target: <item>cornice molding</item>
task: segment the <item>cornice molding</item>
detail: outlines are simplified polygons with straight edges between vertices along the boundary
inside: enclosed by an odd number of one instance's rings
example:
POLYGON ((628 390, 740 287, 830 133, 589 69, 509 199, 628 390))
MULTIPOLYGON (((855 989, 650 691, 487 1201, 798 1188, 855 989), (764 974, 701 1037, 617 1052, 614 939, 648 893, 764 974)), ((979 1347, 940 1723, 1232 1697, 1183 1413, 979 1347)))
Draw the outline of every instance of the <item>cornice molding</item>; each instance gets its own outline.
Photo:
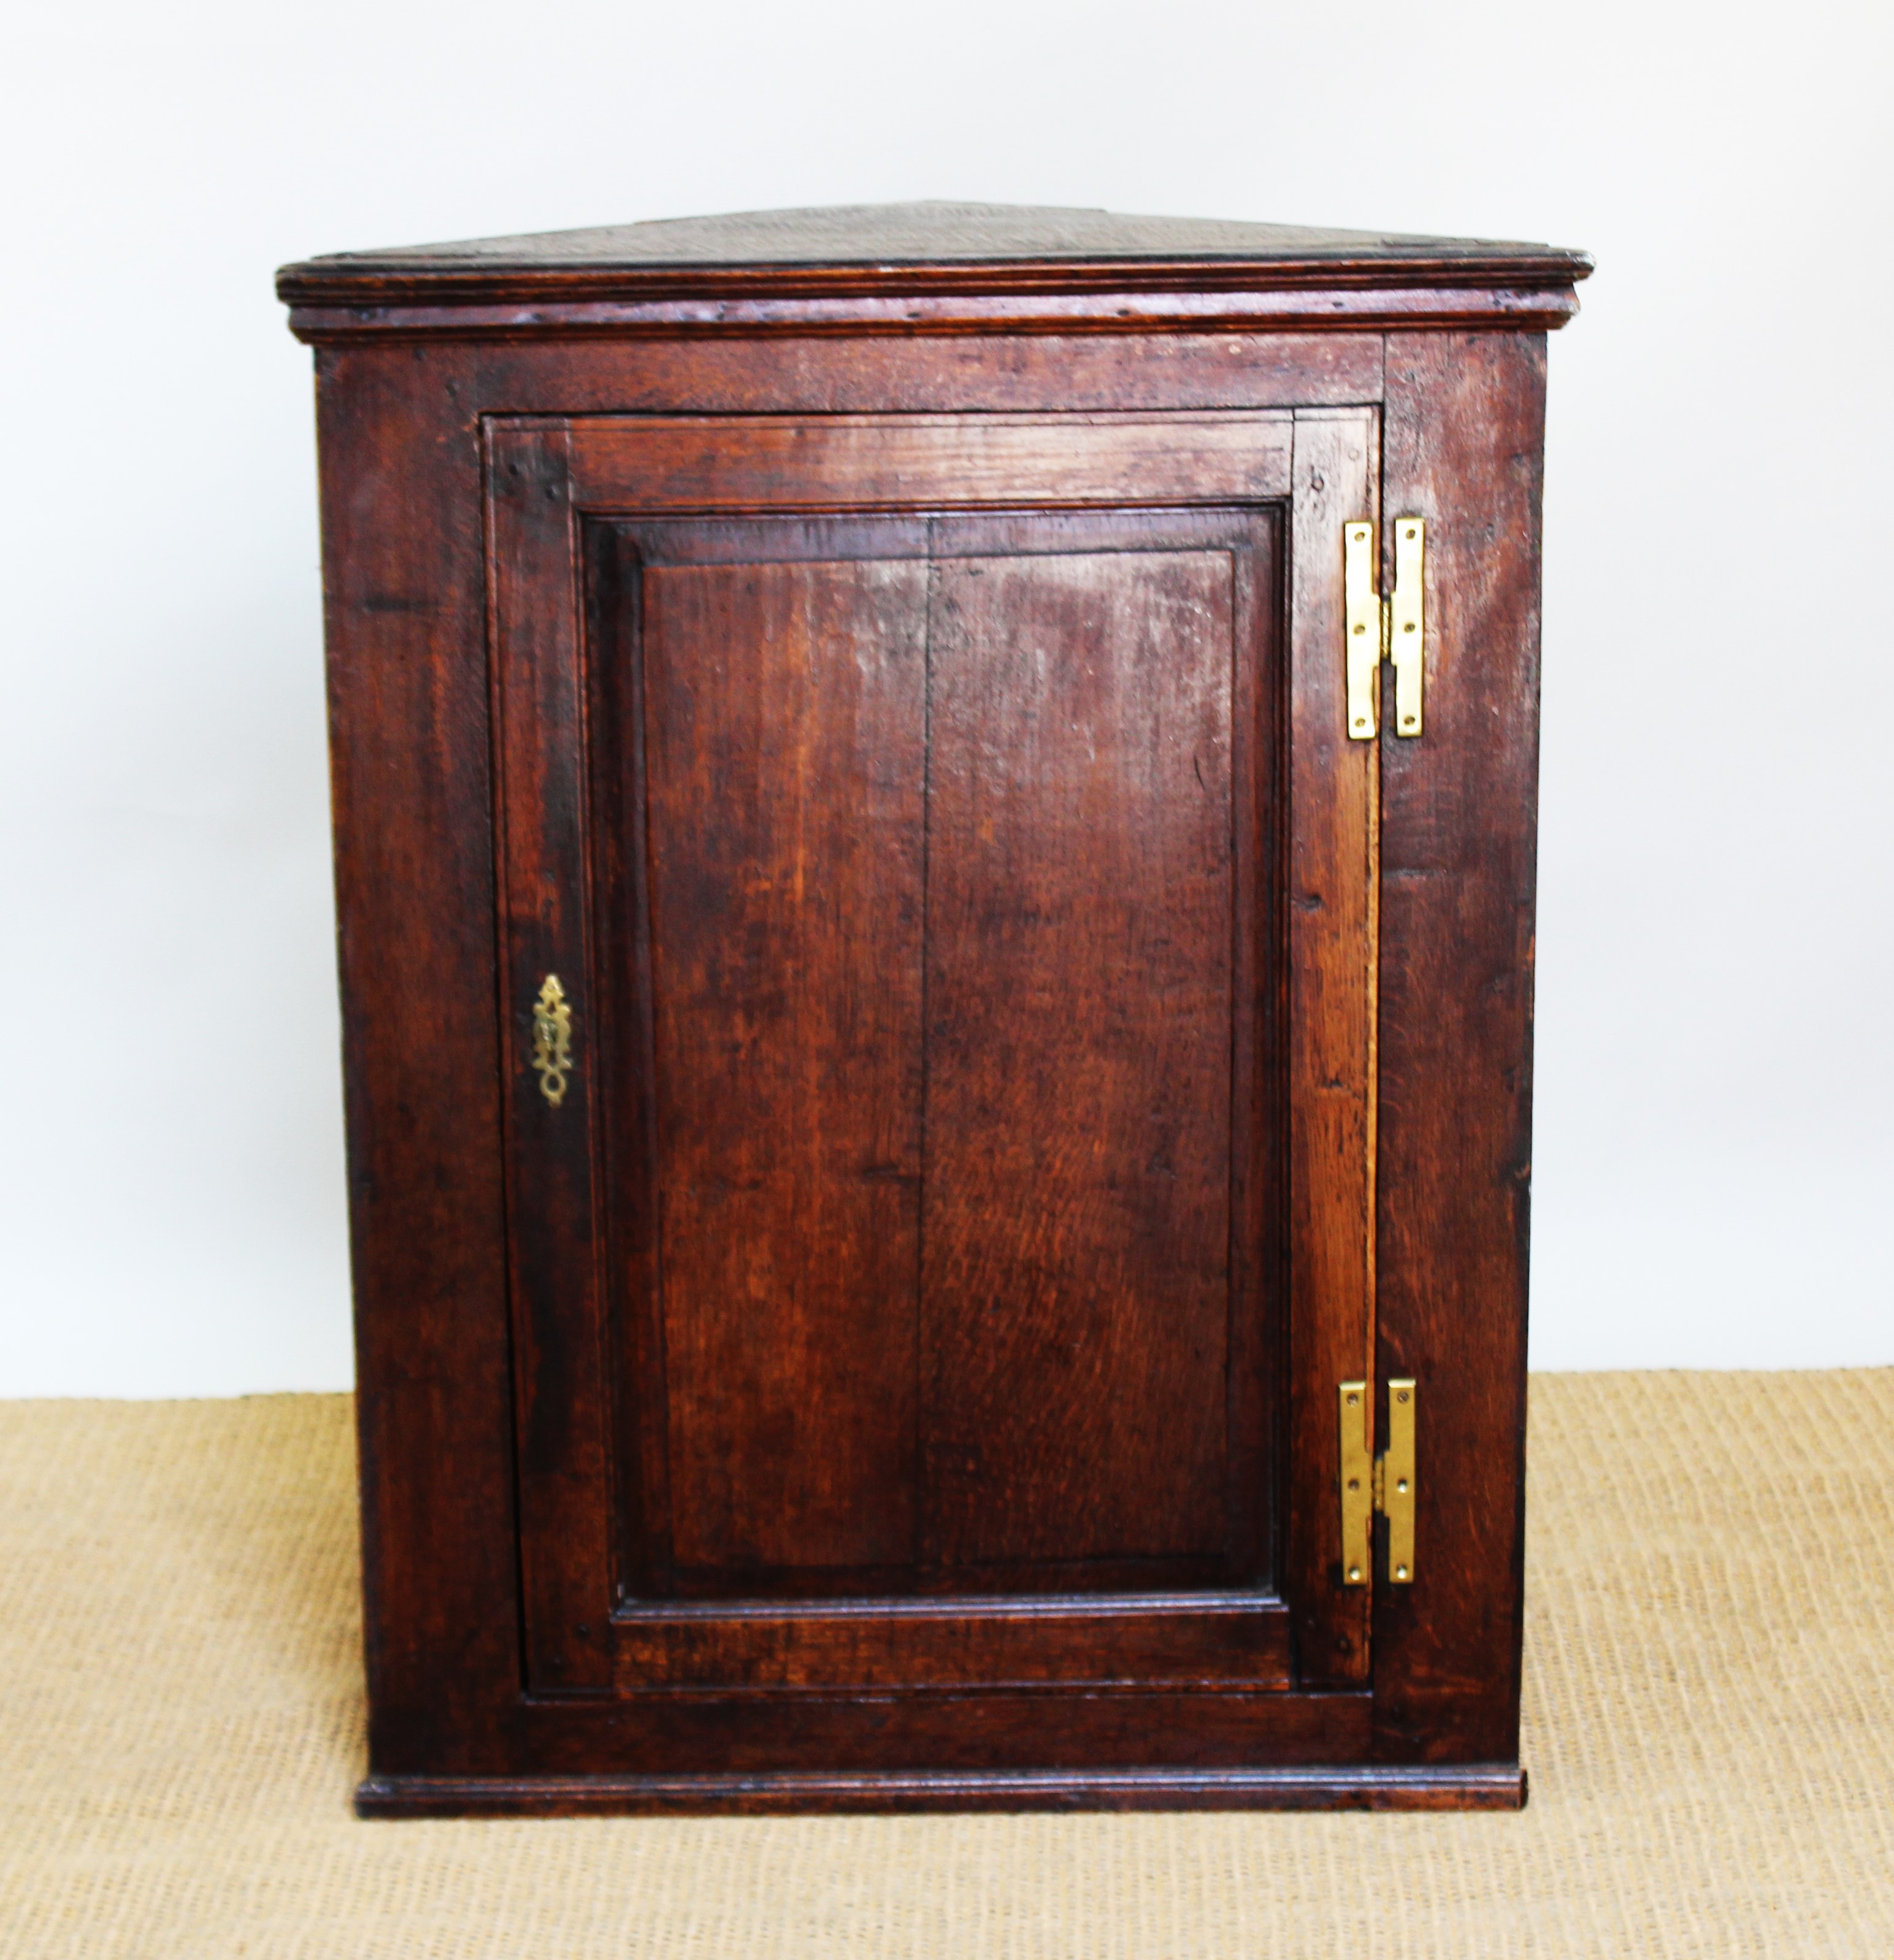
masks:
POLYGON ((750 276, 708 289, 702 281, 628 281, 621 272, 587 291, 566 272, 551 278, 454 285, 431 280, 391 285, 303 278, 291 268, 279 281, 297 336, 314 344, 380 339, 522 340, 536 338, 850 334, 1053 334, 1170 331, 1227 332, 1436 327, 1547 330, 1562 326, 1578 309, 1571 269, 1540 282, 1521 278, 1516 264, 1504 282, 1459 278, 1400 282, 1335 279, 1283 280, 1274 266, 1245 281, 1234 268, 1195 266, 1168 284, 1126 280, 1119 266, 1115 282, 1077 287, 1069 280, 926 286, 916 282, 808 287, 750 276))

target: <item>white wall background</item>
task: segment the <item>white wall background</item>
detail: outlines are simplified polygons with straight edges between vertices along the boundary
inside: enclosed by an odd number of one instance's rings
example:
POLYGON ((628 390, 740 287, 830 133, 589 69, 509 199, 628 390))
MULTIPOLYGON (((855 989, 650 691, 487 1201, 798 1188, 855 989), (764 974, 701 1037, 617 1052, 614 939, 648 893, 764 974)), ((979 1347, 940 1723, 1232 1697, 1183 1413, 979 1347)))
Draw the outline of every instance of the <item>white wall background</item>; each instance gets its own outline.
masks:
POLYGON ((346 1386, 350 1376, 308 357, 287 335, 269 282, 278 262, 323 250, 732 209, 935 196, 1554 240, 1598 255, 1582 318, 1552 343, 1533 1360, 1542 1367, 1894 1362, 1890 914, 1894 687, 1889 571, 1894 14, 1872 0, 1536 8, 1510 0, 1141 6, 997 0, 925 10, 815 0, 797 6, 333 0, 318 11, 103 1, 11 29, 4 113, 5 521, 0 524, 0 1395, 166 1395, 346 1386))

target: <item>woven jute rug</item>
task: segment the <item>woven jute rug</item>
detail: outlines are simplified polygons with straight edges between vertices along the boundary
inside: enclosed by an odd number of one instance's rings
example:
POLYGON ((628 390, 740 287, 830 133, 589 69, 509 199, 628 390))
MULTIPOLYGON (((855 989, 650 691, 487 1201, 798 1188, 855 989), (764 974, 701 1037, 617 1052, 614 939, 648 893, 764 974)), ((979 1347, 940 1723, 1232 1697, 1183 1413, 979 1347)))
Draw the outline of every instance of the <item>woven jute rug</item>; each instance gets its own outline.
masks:
POLYGON ((1521 1815, 1199 1815, 358 1823, 348 1803, 364 1763, 349 1408, 345 1397, 282 1396, 215 1403, 0 1403, 0 1952, 7 1960, 389 1955, 406 1960, 588 1960, 594 1955, 732 1956, 1894 1956, 1894 1370, 1838 1373, 1549 1376, 1533 1384, 1526 1736, 1533 1802, 1521 1815))

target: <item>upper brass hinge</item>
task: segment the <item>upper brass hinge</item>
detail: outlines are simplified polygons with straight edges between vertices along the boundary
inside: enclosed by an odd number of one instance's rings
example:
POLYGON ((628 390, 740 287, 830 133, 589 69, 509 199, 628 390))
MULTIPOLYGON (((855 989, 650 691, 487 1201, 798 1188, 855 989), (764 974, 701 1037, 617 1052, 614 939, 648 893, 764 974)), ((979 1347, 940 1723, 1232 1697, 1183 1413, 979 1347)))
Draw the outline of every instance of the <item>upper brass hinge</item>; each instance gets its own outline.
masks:
POLYGON ((1394 520, 1394 585, 1386 597, 1377 597, 1375 528, 1370 520, 1351 520, 1344 527, 1347 735, 1351 740, 1372 740, 1378 731, 1379 667, 1384 657, 1394 669, 1396 730, 1401 737, 1417 737, 1422 733, 1425 631, 1424 593, 1425 522, 1416 516, 1394 520))
POLYGON ((1342 1577, 1345 1585, 1365 1585, 1369 1582, 1373 1547, 1373 1516, 1378 1513, 1387 1518, 1386 1578, 1395 1584, 1412 1583, 1415 1573, 1415 1431, 1417 1383, 1412 1377, 1388 1382, 1387 1448, 1379 1455, 1371 1455, 1369 1440, 1370 1386, 1365 1381, 1345 1382, 1339 1386, 1339 1489, 1342 1533, 1342 1577))

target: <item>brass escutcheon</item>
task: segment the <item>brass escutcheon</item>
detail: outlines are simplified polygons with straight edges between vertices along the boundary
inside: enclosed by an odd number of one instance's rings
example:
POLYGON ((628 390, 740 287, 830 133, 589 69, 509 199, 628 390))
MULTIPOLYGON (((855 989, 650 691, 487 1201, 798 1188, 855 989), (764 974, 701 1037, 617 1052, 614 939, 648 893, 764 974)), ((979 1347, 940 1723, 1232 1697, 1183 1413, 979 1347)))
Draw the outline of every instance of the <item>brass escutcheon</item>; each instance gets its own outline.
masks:
POLYGON ((540 1087, 548 1103, 557 1108, 565 1099, 572 1064, 571 1050, 571 1013, 558 976, 548 974, 543 985, 533 1010, 533 1042, 531 1065, 540 1077, 540 1087))

